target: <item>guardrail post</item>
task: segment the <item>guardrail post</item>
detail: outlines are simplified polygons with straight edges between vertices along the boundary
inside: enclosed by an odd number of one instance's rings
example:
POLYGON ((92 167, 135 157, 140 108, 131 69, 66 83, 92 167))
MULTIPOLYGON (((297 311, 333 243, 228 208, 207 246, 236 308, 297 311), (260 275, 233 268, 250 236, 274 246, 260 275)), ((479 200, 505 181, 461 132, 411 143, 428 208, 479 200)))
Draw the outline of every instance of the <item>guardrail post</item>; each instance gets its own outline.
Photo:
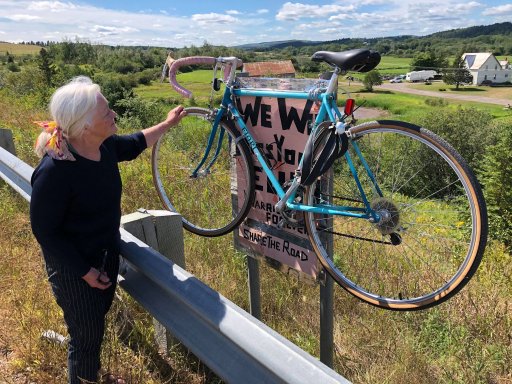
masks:
POLYGON ((260 286, 260 282, 259 261, 251 256, 247 255, 246 258, 247 264, 248 278, 249 298, 250 312, 252 316, 261 321, 261 303, 260 286))
POLYGON ((0 128, 0 146, 10 152, 11 154, 16 155, 15 149, 12 132, 11 130, 7 129, 0 128))
POLYGON ((326 275, 325 285, 321 284, 320 287, 320 361, 332 369, 333 365, 333 342, 334 344, 333 325, 334 321, 333 314, 333 293, 334 281, 332 277, 327 274, 326 275))
MULTIPOLYGON (((324 268, 323 273, 325 276, 324 284, 320 284, 320 361, 330 368, 334 367, 333 366, 334 328, 333 330, 334 320, 334 291, 334 281, 324 268)), ((333 257, 333 236, 326 236, 323 239, 325 245, 331 258, 333 257)), ((328 219, 327 225, 331 228, 334 226, 332 217, 328 219)), ((329 185, 327 190, 332 191, 332 185, 329 185)))
MULTIPOLYGON (((181 215, 172 212, 160 210, 146 210, 140 209, 139 211, 123 216, 121 220, 121 226, 127 231, 157 251, 185 270, 185 264, 183 234, 181 215)), ((155 339, 161 353, 168 354, 175 345, 180 343, 166 329, 164 326, 154 319, 153 322, 155 333, 155 339)))

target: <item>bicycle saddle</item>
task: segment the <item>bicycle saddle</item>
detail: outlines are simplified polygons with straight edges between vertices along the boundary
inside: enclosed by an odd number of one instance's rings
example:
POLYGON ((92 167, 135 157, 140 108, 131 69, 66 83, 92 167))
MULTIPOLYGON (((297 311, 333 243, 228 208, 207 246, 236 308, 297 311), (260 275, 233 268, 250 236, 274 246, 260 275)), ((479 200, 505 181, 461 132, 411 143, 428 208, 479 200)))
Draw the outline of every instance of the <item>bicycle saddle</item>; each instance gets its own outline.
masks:
POLYGON ((338 67, 343 71, 367 72, 373 69, 379 64, 381 57, 379 53, 375 51, 366 49, 354 49, 346 51, 340 52, 321 51, 315 52, 311 58, 312 61, 320 62, 323 61, 331 65, 334 65, 338 67))

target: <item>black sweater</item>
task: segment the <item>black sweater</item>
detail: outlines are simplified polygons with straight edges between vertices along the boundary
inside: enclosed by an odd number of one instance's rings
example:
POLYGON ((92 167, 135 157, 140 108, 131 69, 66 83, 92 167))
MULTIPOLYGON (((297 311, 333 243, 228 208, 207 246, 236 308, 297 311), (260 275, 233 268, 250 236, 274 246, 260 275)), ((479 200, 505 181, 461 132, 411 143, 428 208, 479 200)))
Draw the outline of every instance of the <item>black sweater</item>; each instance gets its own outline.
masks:
POLYGON ((83 276, 93 267, 99 267, 102 249, 107 249, 119 253, 121 207, 120 209, 122 184, 117 162, 135 159, 146 147, 146 140, 141 132, 132 135, 120 136, 115 135, 105 140, 100 149, 101 153, 101 161, 93 161, 74 154, 76 161, 57 160, 44 156, 32 175, 31 183, 33 188, 30 205, 30 214, 32 230, 43 251, 45 262, 55 269, 83 276))

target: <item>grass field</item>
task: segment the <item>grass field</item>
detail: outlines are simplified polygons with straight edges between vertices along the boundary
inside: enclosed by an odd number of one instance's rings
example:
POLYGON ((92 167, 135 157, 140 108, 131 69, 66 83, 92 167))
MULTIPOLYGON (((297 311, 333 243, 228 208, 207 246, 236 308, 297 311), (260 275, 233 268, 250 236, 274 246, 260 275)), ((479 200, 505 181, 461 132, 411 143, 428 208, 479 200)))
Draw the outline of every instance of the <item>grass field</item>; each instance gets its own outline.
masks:
MULTIPOLYGON (((338 98, 341 105, 345 97, 341 92, 350 92, 351 96, 356 99, 357 104, 382 109, 388 112, 390 118, 400 119, 413 122, 418 120, 418 116, 428 114, 432 107, 428 104, 433 97, 419 96, 384 90, 377 89, 373 92, 368 92, 363 89, 363 85, 359 82, 348 82, 344 80, 339 82, 340 93, 338 98)), ((138 96, 145 99, 161 101, 165 105, 177 104, 207 106, 210 97, 212 76, 212 70, 198 70, 193 72, 178 74, 177 79, 184 87, 192 91, 193 99, 186 99, 178 94, 167 81, 161 82, 152 82, 150 86, 138 86, 135 91, 138 96)), ((441 82, 436 82, 431 85, 417 84, 408 84, 407 86, 424 90, 438 91, 445 88, 448 93, 459 92, 457 93, 499 98, 512 97, 511 88, 485 87, 464 87, 455 92, 455 86, 449 86, 441 82)), ((489 112, 493 117, 497 118, 510 116, 511 111, 504 110, 503 106, 448 99, 444 99, 446 107, 453 108, 460 106, 475 107, 489 112)), ((388 66, 402 62, 408 59, 388 60, 388 66)), ((443 97, 443 92, 439 91, 439 99, 443 97)), ((217 92, 215 97, 219 98, 222 93, 217 92)), ((308 76, 313 77, 315 73, 308 76)))
POLYGON ((32 45, 16 44, 4 42, 0 42, 0 55, 6 54, 7 52, 12 55, 38 54, 41 49, 41 46, 32 45))
MULTIPOLYGON (((508 384, 512 379, 512 343, 510 338, 512 302, 512 266, 510 256, 501 244, 492 243, 488 246, 484 260, 476 276, 460 294, 439 307, 420 312, 400 313, 384 311, 361 303, 338 287, 335 288, 334 347, 334 368, 353 383, 370 384, 376 383, 421 384, 460 383, 487 383, 508 384)), ((65 381, 66 352, 63 346, 46 342, 39 335, 49 328, 65 335, 62 314, 55 303, 47 282, 39 250, 31 233, 28 215, 28 204, 4 183, 0 181, 0 247, 3 251, 0 261, 0 311, 2 318, 0 325, 0 376, 13 384, 28 382, 58 384, 65 381)), ((122 300, 117 300, 109 316, 106 343, 102 357, 104 366, 132 379, 131 383, 216 384, 222 382, 189 355, 173 351, 171 358, 161 359, 152 346, 152 329, 149 315, 120 290, 122 300)), ((320 306, 318 298, 318 286, 305 284, 261 264, 262 321, 291 341, 314 356, 319 356, 320 306)), ((204 238, 185 233, 185 250, 187 270, 242 308, 248 309, 247 276, 244 255, 234 250, 232 237, 204 238)), ((123 214, 134 212, 137 208, 160 209, 161 205, 152 186, 150 164, 150 153, 146 151, 138 160, 121 164, 124 191, 122 205, 123 214)), ((22 101, 1 98, 0 124, 13 130, 18 156, 32 165, 38 163, 31 151, 37 133, 30 121, 43 119, 44 111, 31 108, 22 101)), ((406 95, 397 96, 389 106, 394 109, 401 105, 423 107, 424 100, 406 95)), ((190 190, 176 192, 188 196, 190 190)))
MULTIPOLYGON (((334 288, 334 369, 352 382, 363 384, 383 383, 454 384, 479 383, 512 384, 512 265, 509 251, 499 242, 491 242, 487 247, 483 261, 476 275, 463 291, 441 306, 418 312, 400 313, 381 310, 362 303, 338 287, 334 288)), ((31 232, 27 202, 0 180, 0 290, 0 379, 9 384, 34 383, 60 384, 65 381, 66 352, 64 346, 49 343, 41 338, 41 332, 50 329, 66 334, 62 314, 51 295, 39 248, 31 232)), ((220 384, 220 380, 186 351, 173 350, 170 357, 159 356, 152 341, 153 331, 150 315, 121 290, 120 295, 109 315, 106 341, 102 356, 103 366, 130 379, 132 383, 165 384, 220 384)), ((262 322, 317 358, 320 353, 319 289, 276 271, 263 262, 261 269, 262 322)), ((187 270, 242 308, 249 309, 245 256, 234 249, 232 236, 205 239, 185 232, 185 250, 187 270)), ((360 83, 339 84, 348 88, 359 104, 387 111, 391 118, 415 122, 442 109, 454 109, 467 103, 448 101, 387 91, 364 92, 360 83)), ((34 167, 38 161, 33 153, 33 144, 38 132, 30 121, 47 119, 47 113, 43 107, 34 107, 29 99, 5 94, 0 89, 0 126, 13 131, 18 156, 34 167)), ((146 151, 135 161, 120 164, 123 184, 122 213, 127 214, 141 208, 162 209, 151 180, 150 151, 146 151)), ((211 70, 179 74, 178 80, 194 92, 194 103, 206 103, 210 94, 211 70)), ((166 104, 191 103, 178 95, 168 83, 155 83, 135 89, 139 96, 166 104)), ((470 104, 488 111, 497 119, 509 114, 499 106, 470 104)), ((395 69, 403 62, 383 62, 395 69)), ((190 196, 191 190, 177 190, 181 196, 190 196)))
MULTIPOLYGON (((187 73, 181 73, 177 75, 177 82, 192 92, 193 99, 187 99, 178 94, 169 83, 168 78, 162 82, 156 81, 147 86, 140 86, 135 89, 135 93, 140 97, 144 99, 157 100, 167 104, 176 104, 181 103, 185 105, 193 105, 206 106, 210 97, 213 74, 212 70, 199 70, 187 73)), ((215 95, 220 95, 223 93, 219 92, 215 95)))
POLYGON ((403 58, 387 56, 382 56, 381 61, 378 66, 377 69, 381 74, 396 75, 400 74, 404 74, 410 71, 410 66, 411 58, 403 58))

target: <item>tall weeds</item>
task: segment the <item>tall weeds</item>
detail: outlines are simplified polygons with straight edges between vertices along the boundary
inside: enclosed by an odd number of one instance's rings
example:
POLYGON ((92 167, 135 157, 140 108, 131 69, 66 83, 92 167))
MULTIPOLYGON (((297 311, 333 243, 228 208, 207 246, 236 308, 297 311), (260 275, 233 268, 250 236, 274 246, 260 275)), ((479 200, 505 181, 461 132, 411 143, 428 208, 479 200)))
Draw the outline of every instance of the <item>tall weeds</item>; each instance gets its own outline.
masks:
MULTIPOLYGON (((334 369, 354 383, 512 383, 512 265, 510 255, 500 242, 490 242, 481 266, 472 281, 455 297, 438 307, 419 312, 401 313, 386 311, 363 304, 335 286, 334 343, 334 369)), ((0 374, 6 373, 5 382, 65 383, 66 347, 41 339, 41 333, 49 328, 65 335, 65 328, 60 310, 55 303, 48 285, 38 247, 31 234, 28 218, 28 204, 7 186, 0 181, 0 352, 0 374)), ((176 348, 169 357, 160 356, 152 340, 153 330, 149 315, 120 289, 117 299, 109 315, 109 323, 102 356, 103 366, 126 376, 134 383, 215 383, 221 381, 182 348, 176 348)), ((288 277, 263 264, 261 268, 262 321, 313 355, 319 357, 319 288, 288 277)), ((207 239, 185 233, 185 251, 187 268, 200 279, 246 310, 249 306, 245 265, 245 256, 234 250, 231 236, 207 239)), ((126 215, 138 208, 159 209, 160 205, 152 186, 148 152, 139 159, 121 166, 124 186, 123 211, 126 215)), ((27 120, 42 118, 46 112, 12 105, 8 99, 1 99, 0 123, 14 131, 18 156, 35 166, 31 148, 36 134, 27 120)))

